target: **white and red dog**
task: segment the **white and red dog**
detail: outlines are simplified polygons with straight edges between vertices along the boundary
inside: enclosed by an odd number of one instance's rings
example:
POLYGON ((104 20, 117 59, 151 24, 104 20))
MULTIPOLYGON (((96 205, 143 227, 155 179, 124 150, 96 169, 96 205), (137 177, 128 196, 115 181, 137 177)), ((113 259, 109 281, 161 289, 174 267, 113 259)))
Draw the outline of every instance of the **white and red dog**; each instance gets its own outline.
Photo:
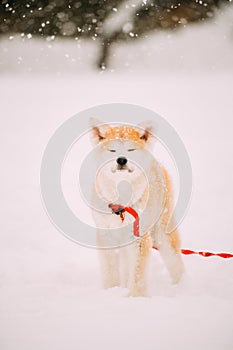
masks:
POLYGON ((133 218, 127 214, 123 223, 118 215, 112 215, 109 208, 109 213, 93 212, 97 228, 97 241, 100 247, 117 247, 109 249, 100 249, 100 256, 103 274, 103 282, 105 288, 120 286, 129 288, 129 296, 141 296, 146 295, 146 273, 150 252, 152 245, 157 247, 171 276, 173 283, 177 283, 180 279, 184 270, 180 250, 180 242, 177 228, 168 234, 166 230, 173 208, 173 193, 170 180, 167 172, 155 158, 148 155, 154 140, 152 133, 152 127, 147 125, 134 127, 129 125, 123 125, 111 126, 92 119, 91 123, 92 129, 92 140, 97 149, 99 157, 105 156, 103 165, 96 171, 95 187, 99 200, 106 204, 106 209, 109 203, 116 203, 132 207, 141 216, 140 223, 140 237, 129 244, 123 244, 129 242, 132 235, 132 226, 133 218), (126 183, 125 191, 118 196, 118 186, 122 183, 126 183), (117 238, 114 229, 118 228, 117 238))

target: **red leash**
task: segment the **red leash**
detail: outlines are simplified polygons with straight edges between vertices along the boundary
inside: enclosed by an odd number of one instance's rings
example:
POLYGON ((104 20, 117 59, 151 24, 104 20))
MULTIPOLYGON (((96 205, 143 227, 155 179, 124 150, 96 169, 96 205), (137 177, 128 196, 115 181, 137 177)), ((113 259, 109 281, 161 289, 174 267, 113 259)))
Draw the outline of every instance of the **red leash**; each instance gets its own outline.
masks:
MULTIPOLYGON (((195 254, 200 255, 204 257, 217 256, 223 258, 233 258, 233 254, 227 253, 214 253, 203 251, 205 252, 200 251, 202 252, 196 252, 192 250, 185 249, 181 249, 181 253, 184 255, 190 255, 195 254)), ((157 250, 159 249, 154 246, 152 246, 152 248, 157 250)))
MULTIPOLYGON (((138 214, 133 208, 129 207, 125 207, 121 205, 117 204, 109 204, 109 208, 111 208, 113 213, 117 214, 115 215, 120 215, 120 217, 123 223, 125 216, 125 212, 127 212, 132 215, 135 219, 134 224, 134 236, 139 237, 139 216, 138 214)), ((198 255, 205 257, 215 256, 223 258, 233 258, 233 254, 227 253, 221 253, 201 252, 196 252, 192 250, 185 249, 181 249, 181 253, 185 255, 197 254, 198 255)), ((154 246, 152 246, 153 249, 158 250, 158 248, 154 246)))

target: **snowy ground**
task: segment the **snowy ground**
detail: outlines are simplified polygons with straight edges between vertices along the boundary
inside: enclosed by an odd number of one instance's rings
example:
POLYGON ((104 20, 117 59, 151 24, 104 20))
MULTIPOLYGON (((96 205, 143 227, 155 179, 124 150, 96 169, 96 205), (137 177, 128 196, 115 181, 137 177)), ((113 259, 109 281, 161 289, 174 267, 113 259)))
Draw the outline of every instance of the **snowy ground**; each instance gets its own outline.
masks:
POLYGON ((182 349, 233 349, 232 325, 233 319, 233 261, 193 256, 184 257, 186 276, 180 285, 176 287, 170 285, 168 276, 156 251, 152 254, 149 278, 151 286, 149 298, 126 298, 127 291, 119 288, 101 290, 97 251, 76 245, 60 235, 51 224, 43 209, 40 197, 39 176, 41 158, 48 140, 56 128, 69 117, 84 109, 97 104, 116 102, 134 103, 153 109, 173 124, 187 147, 192 163, 194 178, 193 198, 188 214, 180 227, 183 248, 229 252, 233 252, 233 236, 231 224, 233 197, 232 183, 233 173, 233 142, 232 135, 233 33, 232 20, 233 14, 232 10, 222 13, 215 21, 197 27, 193 26, 178 34, 154 34, 150 39, 131 44, 128 49, 123 45, 116 46, 111 71, 100 73, 90 66, 98 49, 97 43, 55 42, 51 44, 42 41, 2 39, 0 43, 1 143, 1 192, 0 299, 0 350, 97 349, 182 349))

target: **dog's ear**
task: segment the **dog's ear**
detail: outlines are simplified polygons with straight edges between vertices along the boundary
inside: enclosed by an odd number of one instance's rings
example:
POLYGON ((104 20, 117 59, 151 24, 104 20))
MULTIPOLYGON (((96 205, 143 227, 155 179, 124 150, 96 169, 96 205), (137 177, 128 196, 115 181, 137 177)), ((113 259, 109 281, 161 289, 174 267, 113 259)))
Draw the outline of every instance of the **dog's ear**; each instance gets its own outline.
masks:
POLYGON ((96 145, 100 142, 104 141, 105 140, 105 136, 106 130, 108 126, 101 121, 94 118, 90 118, 89 120, 89 124, 91 128, 91 140, 94 145, 96 145))
POLYGON ((138 124, 138 130, 140 135, 140 139, 144 141, 146 143, 154 144, 156 139, 155 135, 156 131, 156 129, 155 125, 153 121, 143 121, 142 123, 138 124))

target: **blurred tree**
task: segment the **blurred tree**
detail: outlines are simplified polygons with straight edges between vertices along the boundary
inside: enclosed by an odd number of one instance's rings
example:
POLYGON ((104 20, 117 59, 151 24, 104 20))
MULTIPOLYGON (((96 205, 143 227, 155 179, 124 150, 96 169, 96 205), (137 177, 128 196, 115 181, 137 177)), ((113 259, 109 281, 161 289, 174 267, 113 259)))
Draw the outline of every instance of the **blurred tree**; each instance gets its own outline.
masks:
POLYGON ((0 33, 10 35, 14 33, 19 33, 30 36, 37 35, 53 40, 58 36, 67 37, 73 37, 77 39, 81 37, 90 37, 94 40, 99 39, 102 46, 102 50, 98 65, 104 70, 110 56, 109 51, 112 43, 119 40, 131 40, 142 36, 146 33, 155 29, 174 29, 184 26, 189 22, 198 21, 213 17, 215 9, 223 2, 231 2, 231 0, 143 0, 141 1, 113 0, 24 0, 18 1, 10 0, 2 0, 0 4, 0 33), (119 18, 119 13, 128 18, 117 28, 111 31, 111 19, 109 28, 105 26, 105 21, 117 14, 119 18))
POLYGON ((62 0, 22 0, 18 1, 10 0, 2 0, 0 6, 0 33, 17 32, 28 34, 36 34, 42 36, 54 36, 58 35, 72 37, 89 36, 94 38, 99 36, 102 32, 102 24, 109 12, 122 1, 116 0, 86 0, 82 1, 62 0))

